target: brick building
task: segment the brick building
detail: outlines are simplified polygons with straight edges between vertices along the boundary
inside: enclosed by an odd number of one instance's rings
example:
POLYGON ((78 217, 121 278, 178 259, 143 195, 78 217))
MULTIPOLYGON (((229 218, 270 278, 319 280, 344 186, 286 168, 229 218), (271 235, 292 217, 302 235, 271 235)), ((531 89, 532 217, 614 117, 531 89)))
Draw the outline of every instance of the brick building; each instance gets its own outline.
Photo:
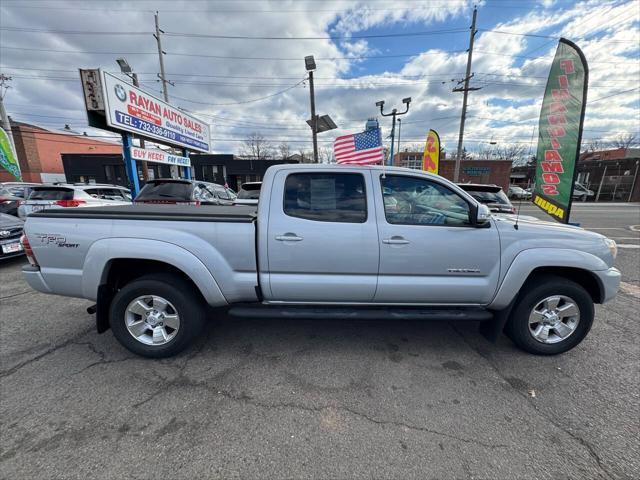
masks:
MULTIPOLYGON (((576 181, 595 192, 594 201, 640 201, 640 148, 619 148, 617 149, 583 152, 580 156, 577 166, 576 181)), ((533 185, 535 181, 535 165, 514 167, 512 174, 512 183, 525 187, 533 185)))
MULTIPOLYGON (((460 183, 476 183, 500 185, 505 191, 509 188, 512 161, 508 160, 463 160, 461 163, 459 179, 460 183)), ((421 169, 422 165, 422 152, 410 152, 406 151, 394 154, 394 166, 417 169, 421 169)), ((440 162, 440 175, 450 180, 453 180, 455 167, 455 160, 449 159, 444 155, 440 162)))
MULTIPOLYGON (((46 129, 38 126, 11 120, 11 128, 22 175, 23 181, 32 182, 41 182, 64 181, 65 177, 61 154, 66 153, 89 153, 122 154, 122 146, 117 143, 88 137, 77 133, 46 129)), ((3 169, 0 172, 0 181, 15 181, 14 177, 3 169)))

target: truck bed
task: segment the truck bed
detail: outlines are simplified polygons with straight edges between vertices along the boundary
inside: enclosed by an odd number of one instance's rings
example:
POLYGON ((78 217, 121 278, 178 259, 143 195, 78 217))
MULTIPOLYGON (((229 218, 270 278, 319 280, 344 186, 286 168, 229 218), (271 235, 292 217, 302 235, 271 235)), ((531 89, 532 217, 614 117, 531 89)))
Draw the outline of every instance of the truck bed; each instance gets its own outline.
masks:
POLYGON ((61 218, 116 219, 121 220, 151 220, 230 223, 251 223, 257 218, 257 208, 253 206, 225 206, 205 205, 201 206, 189 205, 143 204, 134 204, 132 205, 78 208, 58 208, 45 210, 41 212, 33 213, 30 217, 61 218))

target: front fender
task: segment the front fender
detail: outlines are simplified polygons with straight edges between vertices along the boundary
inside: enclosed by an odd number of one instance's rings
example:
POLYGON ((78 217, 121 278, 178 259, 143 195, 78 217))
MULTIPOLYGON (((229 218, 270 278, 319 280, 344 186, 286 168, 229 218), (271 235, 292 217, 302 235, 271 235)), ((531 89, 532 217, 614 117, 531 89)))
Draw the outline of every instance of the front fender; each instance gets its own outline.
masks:
POLYGON ((522 251, 516 256, 507 270, 495 296, 488 308, 498 310, 506 308, 515 298, 534 269, 544 267, 569 267, 589 271, 603 271, 609 268, 605 261, 590 253, 578 250, 551 248, 535 248, 522 251))
POLYGON ((98 287, 106 281, 108 263, 113 260, 124 258, 128 258, 159 261, 171 265, 180 270, 192 280, 208 303, 213 306, 222 306, 228 303, 221 291, 213 275, 197 257, 185 249, 174 244, 158 240, 129 238, 109 238, 96 241, 92 245, 85 258, 82 279, 83 296, 88 299, 97 300, 98 292, 98 287))

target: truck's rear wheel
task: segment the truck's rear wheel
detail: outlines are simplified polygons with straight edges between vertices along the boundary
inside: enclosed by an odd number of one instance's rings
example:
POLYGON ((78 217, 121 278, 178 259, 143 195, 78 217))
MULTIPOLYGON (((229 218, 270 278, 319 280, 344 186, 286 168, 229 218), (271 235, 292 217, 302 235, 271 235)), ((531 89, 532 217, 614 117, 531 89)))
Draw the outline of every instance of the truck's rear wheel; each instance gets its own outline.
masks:
POLYGON ((566 352, 580 343, 590 331, 594 317, 593 300, 585 289, 578 284, 564 278, 552 275, 541 275, 531 280, 523 287, 524 290, 513 309, 505 331, 515 344, 527 352, 543 355, 552 355, 566 352))
POLYGON ((167 274, 156 274, 142 277, 127 284, 115 295, 110 308, 110 325, 117 340, 127 349, 139 355, 154 358, 168 357, 177 354, 189 346, 202 330, 205 320, 205 309, 202 300, 194 290, 193 286, 178 276, 167 274))

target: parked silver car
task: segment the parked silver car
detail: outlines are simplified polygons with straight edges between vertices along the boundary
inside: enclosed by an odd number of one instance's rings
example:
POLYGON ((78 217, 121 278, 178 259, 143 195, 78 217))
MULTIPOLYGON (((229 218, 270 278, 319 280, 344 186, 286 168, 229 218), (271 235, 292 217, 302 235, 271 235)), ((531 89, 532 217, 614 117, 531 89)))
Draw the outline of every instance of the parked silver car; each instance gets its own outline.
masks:
POLYGON ((532 198, 532 193, 526 190, 521 187, 514 185, 510 185, 508 189, 508 196, 510 199, 523 200, 528 200, 532 198))
POLYGON ((263 182, 247 182, 242 185, 234 202, 235 204, 246 205, 257 205, 259 199, 262 183, 263 182))
POLYGON ((129 205, 132 201, 130 190, 122 186, 102 184, 44 184, 32 188, 28 198, 18 206, 18 214, 19 218, 25 218, 32 213, 52 209, 79 207, 89 207, 106 206, 129 205))

